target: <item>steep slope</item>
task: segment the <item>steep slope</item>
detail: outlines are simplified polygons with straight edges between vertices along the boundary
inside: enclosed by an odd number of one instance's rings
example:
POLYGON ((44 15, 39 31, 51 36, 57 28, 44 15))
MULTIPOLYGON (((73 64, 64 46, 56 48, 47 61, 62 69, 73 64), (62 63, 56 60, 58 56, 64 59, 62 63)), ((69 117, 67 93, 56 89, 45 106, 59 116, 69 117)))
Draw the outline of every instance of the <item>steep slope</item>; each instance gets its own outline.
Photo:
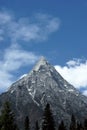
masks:
POLYGON ((79 91, 78 91, 71 85, 65 80, 63 78, 55 69, 54 67, 49 64, 47 60, 43 57, 41 57, 41 58, 34 68, 31 71, 31 72, 16 82, 12 84, 8 91, 9 92, 3 93, 0 97, 0 106, 2 106, 2 104, 6 99, 10 100, 12 104, 12 108, 13 108, 16 115, 16 118, 20 128, 21 128, 23 124, 24 118, 27 115, 29 115, 31 122, 31 126, 33 127, 35 122, 37 119, 40 120, 42 116, 44 107, 48 101, 49 104, 50 102, 51 108, 52 108, 56 123, 59 122, 60 122, 61 119, 64 119, 66 123, 68 123, 70 119, 71 114, 73 113, 76 117, 76 118, 81 120, 87 116, 87 100, 85 96, 81 95, 79 91))

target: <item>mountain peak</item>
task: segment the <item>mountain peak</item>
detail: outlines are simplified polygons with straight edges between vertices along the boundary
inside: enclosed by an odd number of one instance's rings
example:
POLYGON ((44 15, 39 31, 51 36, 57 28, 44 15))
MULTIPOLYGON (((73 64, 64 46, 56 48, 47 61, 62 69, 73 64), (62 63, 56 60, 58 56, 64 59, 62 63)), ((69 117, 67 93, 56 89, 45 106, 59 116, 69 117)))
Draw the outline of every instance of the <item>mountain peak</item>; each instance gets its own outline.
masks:
POLYGON ((43 64, 48 62, 44 56, 41 56, 38 62, 42 63, 43 64))
POLYGON ((41 56, 39 60, 36 64, 34 68, 33 69, 33 70, 38 71, 41 66, 45 66, 49 63, 48 62, 45 58, 46 57, 41 56))
POLYGON ((16 116, 16 120, 18 124, 20 129, 23 130, 23 119, 29 112, 29 116, 31 120, 31 126, 32 130, 33 130, 35 124, 33 123, 37 120, 39 120, 41 125, 41 119, 43 112, 44 106, 48 103, 50 104, 55 118, 55 123, 57 127, 58 122, 60 123, 61 120, 65 120, 65 124, 70 124, 70 119, 72 114, 74 114, 78 120, 83 120, 87 114, 87 100, 85 96, 84 96, 65 80, 63 78, 48 61, 42 56, 37 63, 30 73, 21 77, 24 77, 20 79, 16 82, 12 84, 8 91, 0 96, 0 112, 1 112, 3 101, 4 103, 6 99, 12 103, 13 112, 14 111, 16 116))

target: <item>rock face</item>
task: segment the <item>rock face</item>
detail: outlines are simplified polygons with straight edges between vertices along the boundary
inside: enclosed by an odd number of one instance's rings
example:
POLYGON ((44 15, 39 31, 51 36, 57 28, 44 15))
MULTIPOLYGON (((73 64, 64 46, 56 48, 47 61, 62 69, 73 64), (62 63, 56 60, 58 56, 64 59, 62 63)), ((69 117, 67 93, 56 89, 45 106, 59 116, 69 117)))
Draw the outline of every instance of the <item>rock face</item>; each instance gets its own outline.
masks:
POLYGON ((23 129, 23 124, 25 117, 25 116, 29 116, 32 129, 34 126, 34 124, 36 120, 40 120, 41 121, 43 113, 43 110, 46 104, 49 103, 53 112, 56 124, 61 121, 62 118, 66 123, 66 124, 69 123, 71 116, 71 114, 73 114, 77 117, 76 118, 80 120, 86 117, 87 117, 87 100, 85 96, 84 96, 78 91, 70 84, 65 80, 63 78, 55 69, 52 65, 49 64, 47 60, 43 57, 41 57, 41 58, 36 65, 31 71, 31 72, 17 81, 18 82, 13 83, 7 92, 0 95, 0 110, 2 107, 2 105, 5 100, 9 100, 11 102, 12 106, 11 106, 15 113, 17 122, 18 122, 19 128, 23 129))

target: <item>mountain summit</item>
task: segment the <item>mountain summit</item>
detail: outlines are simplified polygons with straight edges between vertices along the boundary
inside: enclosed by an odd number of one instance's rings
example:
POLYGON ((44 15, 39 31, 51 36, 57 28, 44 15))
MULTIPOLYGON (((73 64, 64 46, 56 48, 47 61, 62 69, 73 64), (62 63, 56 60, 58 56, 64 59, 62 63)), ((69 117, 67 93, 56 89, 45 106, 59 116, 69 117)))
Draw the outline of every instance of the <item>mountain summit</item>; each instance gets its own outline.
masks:
POLYGON ((43 114, 43 110, 46 104, 49 103, 52 109, 56 124, 62 120, 63 119, 67 125, 69 122, 71 117, 71 113, 75 115, 77 119, 81 120, 87 116, 87 101, 85 96, 84 96, 78 91, 62 77, 48 61, 43 57, 41 57, 37 64, 35 66, 30 72, 30 73, 25 76, 17 81, 18 82, 13 83, 7 92, 0 95, 0 102, 1 106, 5 100, 10 100, 11 104, 12 102, 12 107, 16 115, 16 119, 19 125, 20 126, 18 127, 23 129, 21 124, 23 124, 24 118, 24 117, 28 115, 30 117, 31 123, 32 128, 34 124, 34 123, 37 119, 39 120, 41 119, 43 114))
POLYGON ((38 71, 41 65, 42 67, 44 65, 45 67, 48 63, 49 62, 45 59, 46 58, 42 56, 33 69, 34 70, 38 71))

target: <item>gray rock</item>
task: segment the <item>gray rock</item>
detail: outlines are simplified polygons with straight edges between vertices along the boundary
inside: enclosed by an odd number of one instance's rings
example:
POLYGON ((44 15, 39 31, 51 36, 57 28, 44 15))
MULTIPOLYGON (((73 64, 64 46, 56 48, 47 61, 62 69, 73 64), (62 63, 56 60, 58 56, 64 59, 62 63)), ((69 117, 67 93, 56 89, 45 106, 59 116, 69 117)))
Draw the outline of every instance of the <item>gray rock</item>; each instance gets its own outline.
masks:
POLYGON ((85 116, 87 117, 87 97, 84 96, 70 84, 57 72, 53 66, 49 64, 47 60, 43 57, 41 57, 41 58, 35 66, 31 71, 30 73, 20 79, 16 82, 12 84, 7 92, 0 95, 0 110, 2 109, 2 105, 6 100, 10 100, 12 106, 11 106, 15 113, 17 122, 19 126, 19 128, 23 129, 23 124, 25 117, 25 116, 29 116, 31 124, 32 129, 34 126, 35 121, 38 120, 41 122, 42 117, 43 113, 43 110, 46 104, 49 103, 53 112, 53 113, 55 120, 57 126, 62 119, 66 122, 65 123, 69 125, 71 116, 71 114, 74 114, 78 120, 82 120, 86 117, 85 116))

